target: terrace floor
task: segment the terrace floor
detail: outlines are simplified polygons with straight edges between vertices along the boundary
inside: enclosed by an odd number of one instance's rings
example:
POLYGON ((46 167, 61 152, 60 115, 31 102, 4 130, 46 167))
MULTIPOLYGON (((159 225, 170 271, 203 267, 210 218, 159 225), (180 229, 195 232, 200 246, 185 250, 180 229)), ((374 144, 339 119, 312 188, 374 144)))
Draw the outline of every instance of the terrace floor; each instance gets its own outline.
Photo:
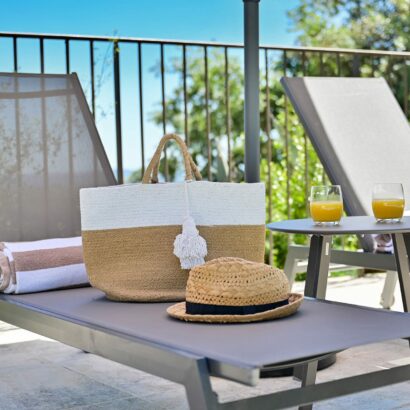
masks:
MULTIPOLYGON (((60 409, 115 410, 136 409, 141 410, 188 409, 183 387, 159 378, 109 361, 0 322, 0 409, 5 410, 34 409, 60 409)), ((379 369, 410 363, 410 352, 408 342, 403 340, 398 340, 348 350, 339 354, 337 364, 317 374, 319 382, 379 369)), ((348 409, 363 410, 410 409, 410 381, 380 389, 341 398, 316 405, 315 409, 348 409)), ((329 279, 327 299, 378 307, 379 300, 384 278, 384 274, 374 274, 360 278, 342 277, 329 279)), ((212 383, 222 401, 275 391, 297 386, 297 382, 289 377, 284 378, 263 379, 255 389, 219 379, 213 379, 212 383)), ((393 310, 401 310, 401 301, 398 286, 393 310)), ((303 290, 304 283, 298 283, 294 286, 297 291, 303 290)))

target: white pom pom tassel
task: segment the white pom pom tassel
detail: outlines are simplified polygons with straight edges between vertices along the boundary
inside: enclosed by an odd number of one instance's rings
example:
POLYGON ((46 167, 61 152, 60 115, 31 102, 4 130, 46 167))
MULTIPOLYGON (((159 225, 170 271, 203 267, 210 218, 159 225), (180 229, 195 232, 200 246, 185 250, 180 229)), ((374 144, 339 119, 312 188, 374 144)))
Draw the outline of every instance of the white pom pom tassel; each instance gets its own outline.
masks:
POLYGON ((182 227, 182 233, 177 236, 174 242, 174 253, 180 260, 182 270, 183 269, 190 269, 205 262, 204 258, 207 254, 207 245, 205 239, 200 236, 193 219, 191 216, 187 216, 184 220, 182 227))

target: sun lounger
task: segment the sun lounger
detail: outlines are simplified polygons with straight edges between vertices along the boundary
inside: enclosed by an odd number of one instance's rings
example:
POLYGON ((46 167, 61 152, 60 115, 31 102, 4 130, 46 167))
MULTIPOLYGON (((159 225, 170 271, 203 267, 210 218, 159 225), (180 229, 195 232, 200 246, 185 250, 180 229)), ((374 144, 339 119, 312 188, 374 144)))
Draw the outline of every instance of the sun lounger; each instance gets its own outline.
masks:
MULTIPOLYGON (((97 289, 83 288, 22 295, 0 295, 0 319, 7 322, 78 348, 182 384, 186 387, 189 405, 193 409, 253 409, 282 408, 310 403, 403 381, 410 379, 410 365, 315 385, 317 357, 351 347, 390 339, 410 337, 410 316, 400 313, 386 312, 311 299, 306 300, 297 314, 282 320, 260 323, 227 325, 189 324, 169 318, 165 311, 168 304, 134 304, 110 302, 97 289), (257 383, 262 368, 279 369, 302 365, 306 370, 302 388, 228 403, 219 403, 211 388, 209 376, 216 376, 253 386, 257 383)), ((114 178, 76 75, 22 75, 0 74, 0 124, 4 122, 8 131, 0 141, 4 157, 0 164, 2 188, 10 194, 0 205, 2 240, 16 241, 78 235, 80 228, 78 190, 82 187, 115 184, 114 178)))
MULTIPOLYGON (((372 215, 371 202, 371 192, 375 182, 403 182, 407 204, 410 204, 410 160, 410 126, 384 78, 336 78, 306 77, 304 78, 282 78, 281 82, 313 145, 332 183, 342 185, 345 208, 348 215, 372 215)), ((393 255, 385 254, 373 254, 374 244, 372 237, 359 237, 364 252, 332 251, 331 262, 339 264, 389 271, 382 297, 382 306, 388 308, 393 304, 393 291, 397 280, 396 267, 393 255)), ((285 268, 288 277, 292 281, 297 270, 297 261, 306 259, 308 248, 300 246, 290 246, 285 268)))
POLYGON ((209 376, 216 376, 252 386, 257 384, 260 371, 265 366, 281 368, 306 363, 315 364, 314 357, 356 346, 392 339, 410 337, 410 315, 398 312, 392 312, 306 298, 297 314, 284 319, 259 323, 226 325, 191 323, 181 322, 166 315, 166 303, 121 303, 108 301, 100 291, 90 288, 84 288, 25 295, 0 295, 0 320, 4 321, 112 360, 184 385, 191 409, 279 409, 317 401, 396 383, 410 379, 410 365, 403 366, 258 397, 226 403, 219 403, 211 388, 209 376))
MULTIPOLYGON (((81 245, 79 237, 81 233, 79 189, 86 187, 112 185, 116 182, 85 97, 76 74, 66 75, 0 73, 0 185, 1 189, 0 214, 0 247, 7 247, 1 254, 11 258, 13 250, 24 249, 52 248, 55 259, 56 249, 70 237, 77 237, 74 242, 81 245), (36 240, 64 238, 42 243, 36 240), (22 245, 17 243, 26 241, 35 243, 22 245)), ((1 273, 0 286, 6 292, 22 293, 79 284, 87 282, 81 252, 73 258, 50 262, 44 261, 37 266, 30 261, 25 264, 14 262, 14 267, 24 272, 16 272, 15 285, 4 278, 11 277, 10 271, 1 273), (77 261, 70 269, 66 264, 67 260, 77 261)), ((38 258, 31 255, 30 260, 38 258)))

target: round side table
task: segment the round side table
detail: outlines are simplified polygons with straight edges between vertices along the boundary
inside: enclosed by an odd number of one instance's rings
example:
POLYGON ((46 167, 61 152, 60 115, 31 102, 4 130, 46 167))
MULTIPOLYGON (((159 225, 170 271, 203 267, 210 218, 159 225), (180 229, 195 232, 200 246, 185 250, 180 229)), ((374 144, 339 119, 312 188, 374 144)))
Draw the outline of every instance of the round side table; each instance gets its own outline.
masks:
MULTIPOLYGON (((326 292, 331 251, 332 235, 357 234, 391 234, 393 241, 396 266, 399 279, 404 311, 408 313, 410 306, 410 272, 408 255, 410 255, 410 217, 404 217, 400 223, 377 223, 374 217, 367 216, 343 217, 339 225, 331 226, 315 225, 312 219, 287 220, 268 224, 267 228, 272 231, 282 232, 292 234, 302 234, 311 235, 305 289, 304 296, 322 299, 326 299, 326 292)), ((318 359, 318 370, 326 368, 336 362, 336 353, 318 359)), ((306 380, 309 369, 305 366, 294 367, 294 376, 299 379, 306 380)), ((270 375, 267 368, 265 377, 270 375)), ((271 375, 276 375, 273 371, 271 375)))
POLYGON ((271 223, 267 226, 269 230, 287 233, 311 235, 305 290, 305 296, 323 299, 325 299, 330 258, 332 235, 357 234, 391 234, 393 240, 394 250, 394 255, 399 279, 404 311, 408 313, 410 306, 410 278, 409 263, 407 255, 410 254, 410 217, 404 217, 400 223, 377 223, 374 217, 367 216, 343 217, 339 225, 331 226, 325 226, 315 225, 311 219, 307 219, 289 220, 271 223))

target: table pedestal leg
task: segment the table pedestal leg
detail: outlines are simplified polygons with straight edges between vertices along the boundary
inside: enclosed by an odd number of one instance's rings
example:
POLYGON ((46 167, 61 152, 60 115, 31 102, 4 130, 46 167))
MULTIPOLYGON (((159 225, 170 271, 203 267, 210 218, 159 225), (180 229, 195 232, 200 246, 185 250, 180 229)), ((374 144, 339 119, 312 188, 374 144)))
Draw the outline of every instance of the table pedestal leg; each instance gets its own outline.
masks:
POLYGON ((399 280, 404 311, 409 313, 410 305, 410 277, 409 260, 408 255, 410 252, 410 234, 396 234, 398 233, 392 235, 393 242, 394 248, 394 252, 396 263, 398 276, 399 280))
MULTIPOLYGON (((304 296, 324 299, 326 295, 326 291, 329 268, 332 236, 328 235, 313 235, 310 242, 310 247, 304 296)), ((318 362, 312 362, 307 365, 295 368, 294 373, 294 378, 302 380, 302 386, 316 383, 315 382, 318 362)), ((311 404, 298 408, 301 410, 311 410, 313 406, 311 404)))
POLYGON ((306 280, 305 291, 305 296, 324 299, 326 295, 326 291, 330 259, 331 245, 332 237, 329 235, 324 236, 320 235, 313 235, 311 239, 310 246, 306 280))

